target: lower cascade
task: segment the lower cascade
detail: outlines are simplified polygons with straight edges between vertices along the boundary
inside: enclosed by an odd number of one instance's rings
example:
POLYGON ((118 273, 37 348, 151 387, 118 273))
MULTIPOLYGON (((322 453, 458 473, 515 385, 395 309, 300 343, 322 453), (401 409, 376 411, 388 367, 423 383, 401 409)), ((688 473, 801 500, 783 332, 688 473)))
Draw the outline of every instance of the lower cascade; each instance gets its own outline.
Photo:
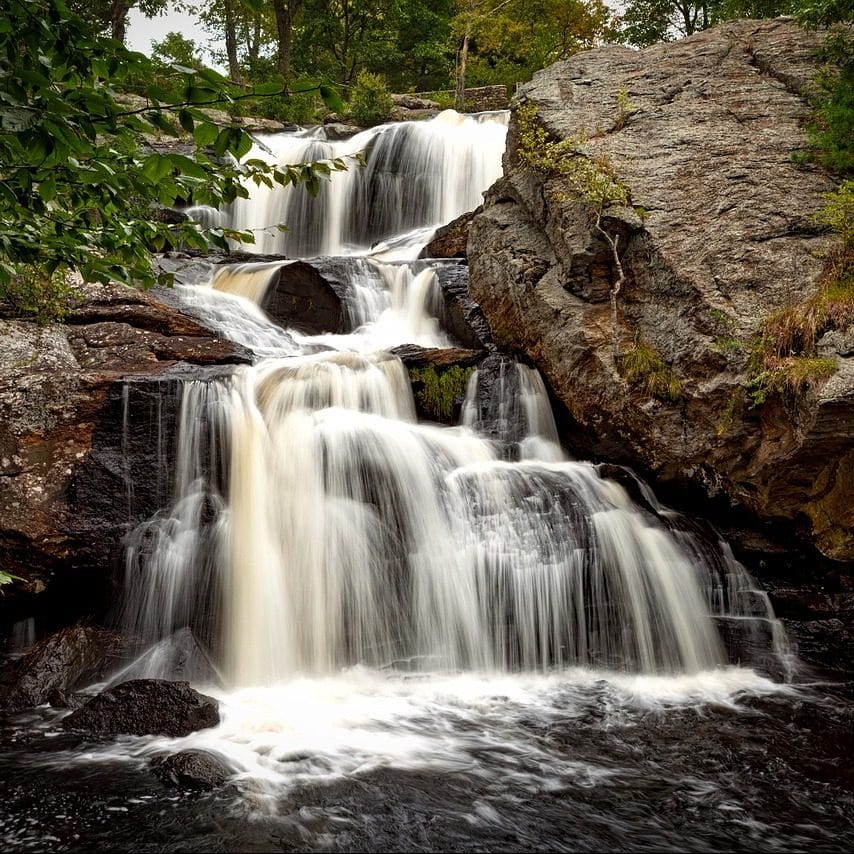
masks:
MULTIPOLYGON (((715 619, 771 620, 767 606, 757 612, 757 593, 743 569, 719 546, 673 524, 660 508, 642 508, 617 481, 601 477, 595 464, 555 460, 555 445, 522 429, 520 448, 547 447, 546 459, 502 460, 502 444, 468 427, 447 428, 417 423, 409 379, 400 360, 389 355, 333 351, 262 361, 223 383, 192 382, 184 389, 176 498, 172 510, 138 529, 129 548, 128 617, 134 634, 152 643, 188 627, 206 641, 230 685, 272 684, 300 673, 326 674, 351 665, 439 670, 542 671, 571 664, 648 673, 695 673, 727 662, 715 619)), ((478 393, 475 375, 468 396, 478 393)))

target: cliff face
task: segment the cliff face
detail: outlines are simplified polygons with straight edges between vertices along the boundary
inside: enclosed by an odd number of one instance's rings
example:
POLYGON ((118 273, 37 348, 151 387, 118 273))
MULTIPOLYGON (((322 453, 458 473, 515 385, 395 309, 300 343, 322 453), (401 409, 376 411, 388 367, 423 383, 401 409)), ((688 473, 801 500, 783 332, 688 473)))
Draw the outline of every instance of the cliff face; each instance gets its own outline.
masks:
POLYGON ((771 395, 763 405, 752 408, 744 387, 750 378, 751 343, 771 313, 798 304, 816 293, 833 238, 813 220, 834 185, 820 170, 795 164, 791 154, 807 146, 808 97, 816 72, 812 54, 823 38, 780 20, 733 22, 682 41, 638 51, 607 45, 541 71, 516 97, 536 109, 537 119, 553 140, 582 135, 584 153, 611 169, 629 190, 632 207, 609 210, 603 224, 617 242, 626 278, 618 298, 618 337, 624 354, 640 346, 656 353, 678 386, 678 394, 652 396, 643 383, 630 382, 614 360, 609 292, 617 274, 609 246, 596 230, 590 207, 574 202, 564 177, 539 173, 520 157, 520 116, 511 121, 504 179, 493 187, 470 229, 471 296, 482 306, 498 343, 520 351, 538 366, 592 450, 611 458, 633 462, 663 481, 695 486, 799 534, 835 560, 854 560, 854 329, 837 330, 818 340, 818 354, 835 362, 835 372, 794 397, 771 395))

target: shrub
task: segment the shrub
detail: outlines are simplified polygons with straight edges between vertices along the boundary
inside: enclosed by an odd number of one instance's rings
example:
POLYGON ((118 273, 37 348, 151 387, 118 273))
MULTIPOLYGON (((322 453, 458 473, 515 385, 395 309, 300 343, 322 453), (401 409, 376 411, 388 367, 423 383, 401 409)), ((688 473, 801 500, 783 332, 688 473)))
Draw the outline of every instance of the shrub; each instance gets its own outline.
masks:
POLYGON ((386 83, 382 76, 365 71, 361 71, 357 77, 350 93, 350 98, 348 106, 348 114, 351 119, 361 126, 367 127, 382 123, 390 117, 393 109, 393 102, 386 83))

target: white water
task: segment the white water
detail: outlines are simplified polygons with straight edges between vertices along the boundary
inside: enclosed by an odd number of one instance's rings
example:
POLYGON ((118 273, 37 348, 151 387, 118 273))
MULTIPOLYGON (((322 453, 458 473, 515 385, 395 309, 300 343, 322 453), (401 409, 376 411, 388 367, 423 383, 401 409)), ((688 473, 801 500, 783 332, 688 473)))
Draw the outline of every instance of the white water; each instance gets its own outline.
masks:
POLYGON ((249 250, 300 257, 366 254, 377 244, 408 234, 402 245, 407 251, 386 253, 385 258, 408 257, 429 239, 432 230, 481 204, 481 193, 499 177, 506 133, 506 114, 491 114, 481 117, 465 117, 450 110, 429 121, 387 124, 367 130, 345 141, 331 142, 301 133, 259 136, 259 141, 247 156, 282 165, 365 153, 368 164, 363 168, 353 165, 344 173, 335 173, 330 182, 323 182, 319 196, 313 199, 301 186, 282 188, 251 187, 252 198, 235 200, 228 213, 230 228, 254 231, 256 242, 249 250), (279 223, 289 228, 280 232, 279 223))
MULTIPOLYGON (((222 680, 223 724, 175 743, 145 738, 95 755, 133 757, 177 747, 203 746, 226 756, 243 788, 273 802, 285 786, 358 774, 377 767, 484 770, 483 751, 528 756, 535 770, 519 771, 510 760, 493 760, 488 773, 558 785, 570 778, 605 780, 610 771, 531 752, 518 721, 581 715, 604 683, 619 711, 732 702, 736 693, 782 690, 748 670, 730 667, 717 627, 720 619, 777 623, 728 549, 694 534, 640 485, 646 508, 589 463, 570 462, 562 450, 542 379, 531 368, 503 363, 490 400, 484 400, 474 374, 458 428, 418 424, 407 371, 386 349, 403 342, 442 347, 450 342, 436 318, 436 275, 360 257, 351 263, 350 335, 303 336, 275 328, 258 308, 282 264, 230 268, 207 285, 180 290, 216 329, 255 350, 257 361, 223 382, 188 382, 183 391, 174 505, 135 531, 129 543, 126 615, 129 629, 151 648, 144 660, 121 676, 203 673, 222 680)), ((290 244, 259 242, 259 249, 304 253, 350 249, 359 255, 377 238, 412 253, 429 227, 475 205, 498 168, 504 127, 446 117, 434 123, 378 128, 350 141, 352 148, 374 141, 371 179, 334 176, 321 217, 292 198, 262 193, 231 211, 235 228, 257 227, 287 214, 290 244), (466 165, 487 149, 479 134, 486 127, 494 149, 479 173, 466 165), (395 242, 393 229, 415 235, 395 242)), ((276 141, 277 156, 294 157, 290 145, 315 145, 304 138, 276 141)))

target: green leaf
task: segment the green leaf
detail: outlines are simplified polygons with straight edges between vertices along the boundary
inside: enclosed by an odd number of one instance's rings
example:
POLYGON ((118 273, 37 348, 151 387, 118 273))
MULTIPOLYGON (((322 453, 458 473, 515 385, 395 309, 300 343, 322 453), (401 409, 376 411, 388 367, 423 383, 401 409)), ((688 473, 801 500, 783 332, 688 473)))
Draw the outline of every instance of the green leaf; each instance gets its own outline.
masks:
POLYGON ((320 86, 320 94, 327 108, 332 112, 341 113, 345 109, 344 104, 337 90, 330 86, 325 84, 320 86))
POLYGON ((241 5, 253 12, 259 13, 263 11, 265 4, 264 0, 240 0, 241 5))
POLYGON ((273 82, 258 84, 253 86, 253 94, 258 95, 265 96, 283 94, 283 88, 280 82, 271 81, 273 82))
POLYGON ((170 154, 168 158, 173 167, 183 174, 196 179, 205 180, 209 177, 207 171, 199 164, 187 156, 179 154, 170 154))
POLYGON ((194 129, 194 119, 192 114, 186 109, 182 109, 179 113, 179 122, 182 128, 189 133, 193 133, 194 129))
POLYGON ((219 132, 218 126, 208 121, 196 125, 193 133, 196 144, 200 147, 205 147, 212 144, 217 139, 219 132))
POLYGON ((234 140, 231 147, 231 150, 235 157, 239 160, 251 150, 253 143, 251 135, 245 131, 238 128, 233 128, 232 140, 234 140))

